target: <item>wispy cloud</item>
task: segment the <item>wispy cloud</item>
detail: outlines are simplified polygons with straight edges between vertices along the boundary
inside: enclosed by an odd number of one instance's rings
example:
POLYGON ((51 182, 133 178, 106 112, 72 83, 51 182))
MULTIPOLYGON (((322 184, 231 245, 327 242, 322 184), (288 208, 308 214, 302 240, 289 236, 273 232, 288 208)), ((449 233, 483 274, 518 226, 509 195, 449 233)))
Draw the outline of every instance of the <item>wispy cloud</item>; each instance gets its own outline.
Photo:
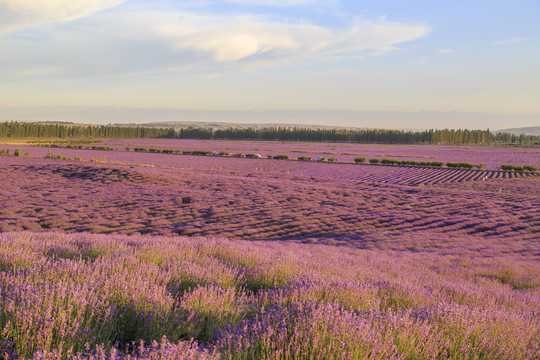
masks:
POLYGON ((504 40, 492 42, 491 45, 497 46, 510 44, 512 43, 525 42, 531 40, 530 38, 525 38, 517 37, 519 38, 515 38, 504 40))
MULTIPOLYGON (((400 44, 423 37, 431 30, 425 25, 389 21, 383 18, 372 20, 352 20, 348 25, 338 29, 314 24, 301 20, 297 22, 280 21, 264 16, 249 14, 238 16, 230 16, 157 7, 158 10, 138 5, 129 5, 98 12, 113 3, 120 4, 121 0, 104 1, 64 0, 54 0, 46 6, 44 1, 35 1, 40 5, 27 8, 26 14, 39 12, 41 8, 43 15, 26 24, 50 23, 39 28, 39 33, 17 32, 0 36, 0 45, 4 47, 6 56, 0 56, 0 79, 7 81, 28 77, 87 77, 101 75, 149 72, 167 73, 182 71, 194 73, 215 75, 227 71, 280 66, 301 61, 340 61, 347 58, 382 55, 397 49, 400 44), (78 19, 68 23, 64 21, 78 19)), ((9 1, 11 10, 20 2, 9 1)), ((0 0, 6 6, 6 0, 0 0)))
POLYGON ((442 48, 444 49, 437 49, 437 52, 443 54, 451 54, 455 52, 454 49, 442 48))
POLYGON ((32 26, 59 21, 68 21, 83 17, 100 10, 112 7, 122 3, 126 0, 0 0, 0 33, 4 33, 32 26))
POLYGON ((344 30, 336 30, 311 24, 285 23, 269 21, 263 18, 248 16, 231 17, 213 16, 196 16, 192 15, 183 17, 181 22, 162 24, 156 28, 158 34, 171 40, 175 50, 180 52, 191 51, 203 57, 209 58, 216 62, 229 63, 242 60, 250 60, 253 64, 271 59, 278 61, 289 61, 297 59, 319 57, 327 55, 348 54, 366 51, 375 54, 383 54, 396 49, 397 44, 423 37, 429 32, 429 27, 422 25, 414 25, 392 22, 382 19, 371 21, 356 21, 344 30))

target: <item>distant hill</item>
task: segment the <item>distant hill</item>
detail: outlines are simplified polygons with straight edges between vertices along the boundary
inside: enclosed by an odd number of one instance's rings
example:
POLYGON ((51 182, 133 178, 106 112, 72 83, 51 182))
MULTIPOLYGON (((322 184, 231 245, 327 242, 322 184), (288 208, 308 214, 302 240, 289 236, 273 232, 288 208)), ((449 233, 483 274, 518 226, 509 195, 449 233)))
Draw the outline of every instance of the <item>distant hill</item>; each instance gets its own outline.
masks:
POLYGON ((238 129, 246 129, 248 128, 259 129, 271 127, 294 128, 319 129, 348 129, 357 130, 368 129, 366 128, 352 127, 342 126, 322 125, 296 124, 276 123, 261 123, 257 124, 243 123, 219 122, 189 121, 167 121, 163 122, 138 123, 124 124, 113 124, 116 126, 142 126, 149 127, 172 128, 176 130, 183 129, 191 127, 218 130, 233 128, 238 129))
POLYGON ((496 133, 507 133, 519 135, 521 134, 530 135, 540 136, 540 126, 534 126, 532 127, 511 128, 493 131, 496 133))

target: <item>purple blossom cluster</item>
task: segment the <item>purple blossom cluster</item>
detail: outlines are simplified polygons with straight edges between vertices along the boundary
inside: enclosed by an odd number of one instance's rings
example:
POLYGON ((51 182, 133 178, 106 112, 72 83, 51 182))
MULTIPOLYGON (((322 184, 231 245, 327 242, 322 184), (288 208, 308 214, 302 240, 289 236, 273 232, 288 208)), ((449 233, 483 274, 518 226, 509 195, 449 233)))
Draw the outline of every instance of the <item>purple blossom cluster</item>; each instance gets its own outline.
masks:
POLYGON ((221 239, 18 232, 0 233, 0 352, 4 358, 63 359, 366 359, 376 358, 395 359, 411 358, 434 359, 537 359, 540 355, 538 340, 540 333, 540 271, 537 252, 526 250, 532 245, 529 241, 495 242, 489 240, 459 240, 431 245, 418 238, 413 244, 421 250, 409 251, 410 243, 387 240, 386 250, 367 250, 321 245, 308 245, 289 242, 247 242, 221 239))

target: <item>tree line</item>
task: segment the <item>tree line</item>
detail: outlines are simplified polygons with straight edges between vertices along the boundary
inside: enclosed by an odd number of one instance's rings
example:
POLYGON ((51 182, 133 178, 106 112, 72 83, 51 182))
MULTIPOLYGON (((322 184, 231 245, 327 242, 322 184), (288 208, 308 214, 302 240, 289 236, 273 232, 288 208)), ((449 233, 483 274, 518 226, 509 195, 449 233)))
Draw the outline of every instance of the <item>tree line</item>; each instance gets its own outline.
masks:
POLYGON ((256 129, 252 128, 242 129, 234 128, 214 130, 210 128, 194 127, 181 129, 177 131, 171 128, 156 128, 140 126, 84 125, 48 124, 9 122, 2 122, 0 126, 0 137, 25 138, 116 138, 120 139, 135 138, 167 138, 190 139, 241 140, 267 140, 290 141, 336 142, 403 144, 487 145, 496 143, 515 144, 540 144, 540 136, 499 133, 495 134, 488 130, 451 129, 419 131, 387 130, 383 129, 364 129, 360 130, 346 129, 316 129, 280 127, 272 127, 256 129))

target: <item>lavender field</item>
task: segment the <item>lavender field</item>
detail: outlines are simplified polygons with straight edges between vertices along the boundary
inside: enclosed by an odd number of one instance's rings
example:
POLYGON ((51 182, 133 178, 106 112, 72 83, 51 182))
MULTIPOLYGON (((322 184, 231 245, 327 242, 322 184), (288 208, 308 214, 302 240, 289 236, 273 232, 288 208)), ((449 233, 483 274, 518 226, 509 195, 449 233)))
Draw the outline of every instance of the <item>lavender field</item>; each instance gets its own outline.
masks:
POLYGON ((226 142, 148 140, 104 141, 97 145, 119 148, 115 151, 38 147, 25 144, 1 145, 13 155, 15 148, 29 156, 0 156, 0 358, 38 359, 514 359, 540 358, 540 175, 533 173, 494 170, 502 164, 540 165, 539 148, 506 148, 226 142), (297 156, 335 156, 341 161, 352 162, 357 155, 484 163, 485 169, 475 170, 186 155, 125 151, 139 146, 149 148, 203 150, 297 156))
POLYGON ((386 239, 378 250, 361 250, 352 248, 277 242, 250 242, 202 238, 131 236, 18 232, 0 234, 0 284, 2 289, 0 327, 4 338, 0 345, 4 356, 34 357, 38 359, 77 358, 118 358, 128 347, 131 358, 158 359, 369 359, 420 359, 533 359, 539 356, 540 325, 538 320, 540 273, 537 242, 531 241, 442 241, 437 244, 426 244, 423 239, 411 240, 407 245, 386 239), (134 339, 145 339, 130 347, 134 339), (420 250, 410 251, 409 246, 415 246, 420 250))

